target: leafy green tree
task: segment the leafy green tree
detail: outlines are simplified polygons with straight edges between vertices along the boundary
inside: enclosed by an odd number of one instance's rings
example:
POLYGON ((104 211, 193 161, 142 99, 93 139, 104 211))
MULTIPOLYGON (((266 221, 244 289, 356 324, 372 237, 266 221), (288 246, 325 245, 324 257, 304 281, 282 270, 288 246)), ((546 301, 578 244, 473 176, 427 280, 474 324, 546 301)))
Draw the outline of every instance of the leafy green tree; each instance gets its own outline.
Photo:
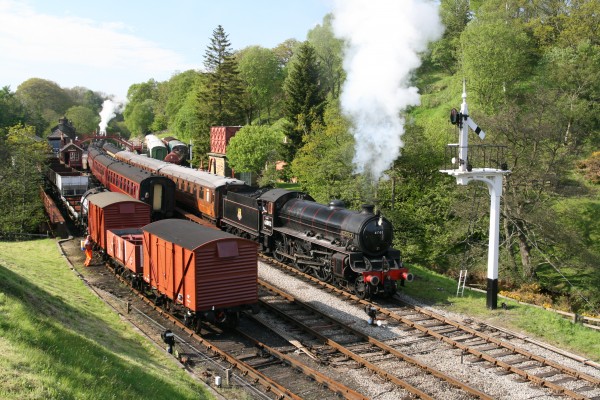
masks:
POLYGON ((267 163, 273 165, 280 157, 279 151, 285 135, 280 131, 266 125, 258 126, 253 126, 249 125, 241 128, 230 141, 227 150, 227 157, 229 165, 237 172, 250 172, 261 173, 265 168, 267 163))
POLYGON ((343 41, 335 37, 333 33, 332 23, 333 15, 328 13, 323 19, 322 25, 318 25, 309 31, 307 37, 308 42, 314 47, 317 58, 319 60, 320 74, 322 81, 321 85, 326 95, 330 93, 333 98, 339 97, 342 82, 345 76, 343 68, 343 56, 342 52, 343 46, 343 41))
POLYGON ((445 27, 443 37, 432 45, 431 58, 434 64, 443 69, 450 74, 454 74, 458 69, 458 59, 460 48, 460 36, 470 20, 469 0, 442 0, 440 4, 440 14, 442 22, 445 27))
POLYGON ((193 158, 192 163, 198 166, 207 164, 207 154, 210 149, 210 144, 211 110, 206 102, 201 101, 201 89, 198 87, 188 93, 185 100, 176 114, 173 118, 170 128, 173 134, 183 141, 193 140, 193 149, 192 154, 193 158))
POLYGON ((521 23, 515 20, 512 24, 508 24, 503 20, 485 21, 475 20, 466 27, 461 36, 462 60, 464 76, 468 77, 468 85, 473 96, 473 103, 490 114, 508 97, 515 95, 519 84, 523 79, 530 75, 535 64, 534 53, 531 42, 521 23))
POLYGON ((13 126, 19 123, 25 122, 27 113, 24 106, 10 89, 8 86, 4 86, 0 91, 0 137, 7 133, 9 127, 13 126))
POLYGON ((32 78, 20 84, 16 91, 16 95, 26 108, 34 121, 41 121, 35 124, 38 135, 41 135, 44 131, 48 131, 69 108, 74 104, 67 92, 54 82, 38 78, 32 78))
POLYGON ((80 86, 79 86, 68 89, 65 89, 65 91, 69 96, 72 100, 75 105, 84 106, 97 113, 101 111, 103 103, 105 99, 101 94, 80 86))
MULTIPOLYGON (((194 70, 189 70, 184 72, 173 75, 167 83, 165 109, 165 113, 168 124, 168 129, 173 129, 175 118, 183 106, 191 92, 195 92, 197 97, 199 87, 203 86, 202 79, 202 75, 198 72, 194 70)), ((184 136, 184 139, 192 138, 190 132, 183 131, 179 130, 179 134, 184 136)))
POLYGON ((97 130, 100 122, 100 118, 99 114, 95 112, 84 106, 74 106, 69 109, 65 114, 67 119, 71 120, 76 131, 83 134, 89 134, 97 130))
POLYGON ((266 118, 266 124, 270 123, 271 117, 271 112, 275 103, 281 98, 283 79, 283 73, 282 68, 277 57, 273 51, 259 46, 251 46, 238 53, 238 60, 240 76, 245 85, 245 90, 248 95, 249 99, 247 110, 247 120, 252 123, 255 113, 258 120, 258 124, 262 124, 263 112, 266 118))
POLYGON ((285 76, 286 66, 288 66, 293 56, 302 43, 295 39, 288 39, 276 46, 273 50, 279 61, 280 65, 284 71, 285 76))
POLYGON ((43 206, 39 195, 39 191, 42 185, 42 175, 40 171, 50 150, 48 143, 36 137, 35 128, 21 125, 10 127, 7 138, 0 138, 0 185, 4 188, 0 192, 0 237, 16 233, 35 233, 44 218, 43 206))
POLYGON ((159 96, 158 82, 153 79, 151 79, 146 82, 133 84, 129 87, 127 95, 127 103, 123 112, 125 124, 134 135, 144 134, 150 131, 155 118, 155 111, 159 96))
POLYGON ((204 64, 207 71, 207 77, 206 90, 203 96, 204 100, 208 102, 212 110, 214 116, 212 124, 217 125, 240 125, 243 121, 243 111, 241 101, 243 89, 239 74, 237 62, 231 50, 231 46, 227 35, 221 25, 217 25, 219 26, 214 30, 208 47, 205 53, 205 59, 204 64))
POLYGON ((128 128, 133 134, 142 136, 150 132, 150 128, 154 119, 154 109, 155 101, 151 99, 147 99, 131 108, 128 116, 125 122, 128 128))
POLYGON ((306 137, 305 143, 298 151, 291 165, 293 175, 297 177, 303 189, 307 190, 317 201, 327 202, 334 198, 343 200, 349 205, 355 206, 360 204, 357 179, 353 174, 354 139, 349 132, 349 123, 341 114, 339 103, 331 100, 327 105, 323 123, 316 123, 313 130, 306 137))
POLYGON ((286 133, 289 141, 286 160, 291 161, 302 144, 304 136, 310 135, 313 123, 322 123, 324 109, 326 102, 323 90, 320 85, 319 64, 316 58, 315 50, 308 42, 304 42, 299 48, 296 59, 291 66, 284 84, 284 89, 286 96, 285 111, 286 117, 291 124, 286 133))

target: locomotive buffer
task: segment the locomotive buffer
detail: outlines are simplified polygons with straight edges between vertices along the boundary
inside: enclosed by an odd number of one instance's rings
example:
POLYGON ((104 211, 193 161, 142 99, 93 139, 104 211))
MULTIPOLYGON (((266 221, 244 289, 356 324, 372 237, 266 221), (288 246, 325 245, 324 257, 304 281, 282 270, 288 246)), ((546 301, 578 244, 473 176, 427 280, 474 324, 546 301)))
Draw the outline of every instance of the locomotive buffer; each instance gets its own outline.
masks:
POLYGON ((462 103, 460 113, 453 109, 451 113, 451 123, 459 127, 459 143, 448 145, 454 147, 458 146, 458 160, 452 159, 453 164, 458 163, 458 168, 454 169, 441 170, 440 172, 456 177, 457 184, 466 185, 473 181, 480 181, 486 183, 491 198, 488 255, 487 290, 487 309, 497 309, 498 285, 499 226, 500 208, 500 201, 502 194, 503 175, 511 173, 503 163, 500 169, 486 167, 474 169, 468 157, 468 138, 469 128, 475 132, 481 139, 485 139, 485 134, 469 116, 466 100, 466 85, 463 80, 462 103))

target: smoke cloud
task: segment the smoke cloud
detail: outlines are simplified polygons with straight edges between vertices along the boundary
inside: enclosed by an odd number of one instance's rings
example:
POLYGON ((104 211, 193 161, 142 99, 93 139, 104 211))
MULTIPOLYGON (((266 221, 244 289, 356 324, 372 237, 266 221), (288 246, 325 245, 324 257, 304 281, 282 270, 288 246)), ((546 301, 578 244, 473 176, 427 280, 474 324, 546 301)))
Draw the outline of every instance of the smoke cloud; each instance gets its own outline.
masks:
POLYGON ((441 37, 443 30, 436 3, 427 0, 335 0, 333 29, 336 36, 347 41, 343 65, 348 76, 342 90, 341 103, 344 114, 353 120, 353 134, 356 140, 356 154, 354 160, 356 172, 368 174, 376 182, 400 154, 403 143, 401 138, 404 133, 404 119, 400 113, 408 107, 421 104, 418 89, 410 86, 411 73, 422 64, 418 53, 425 51, 428 43, 441 37))
POLYGON ((101 120, 99 126, 99 135, 106 135, 106 129, 109 122, 111 120, 116 116, 116 112, 119 112, 122 104, 113 101, 108 99, 103 102, 102 109, 100 113, 101 120))

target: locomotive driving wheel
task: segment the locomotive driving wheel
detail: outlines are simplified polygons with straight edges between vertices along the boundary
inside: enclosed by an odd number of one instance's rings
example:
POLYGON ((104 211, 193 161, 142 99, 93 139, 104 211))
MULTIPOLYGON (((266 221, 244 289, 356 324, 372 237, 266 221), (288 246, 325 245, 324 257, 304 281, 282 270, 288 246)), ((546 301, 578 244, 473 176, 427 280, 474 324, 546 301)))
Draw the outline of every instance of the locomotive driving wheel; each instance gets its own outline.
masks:
POLYGON ((330 265, 322 265, 322 266, 315 269, 314 273, 316 277, 325 282, 327 282, 331 281, 333 277, 333 273, 330 265))
POLYGON ((370 297, 369 295, 368 284, 364 281, 364 277, 362 275, 358 275, 354 283, 354 291, 357 297, 361 298, 359 299, 364 299, 370 297))
MULTIPOLYGON (((294 244, 294 254, 297 255, 308 255, 310 250, 311 249, 306 249, 302 241, 301 241, 296 240, 294 244)), ((307 264, 300 262, 296 261, 295 263, 294 261, 294 267, 300 271, 303 272, 307 272, 310 268, 307 264)), ((302 258, 299 259, 302 260, 302 258)))
POLYGON ((273 256, 277 261, 282 262, 284 261, 285 257, 282 253, 286 253, 286 247, 285 243, 287 238, 279 236, 275 241, 275 248, 273 252, 273 256))

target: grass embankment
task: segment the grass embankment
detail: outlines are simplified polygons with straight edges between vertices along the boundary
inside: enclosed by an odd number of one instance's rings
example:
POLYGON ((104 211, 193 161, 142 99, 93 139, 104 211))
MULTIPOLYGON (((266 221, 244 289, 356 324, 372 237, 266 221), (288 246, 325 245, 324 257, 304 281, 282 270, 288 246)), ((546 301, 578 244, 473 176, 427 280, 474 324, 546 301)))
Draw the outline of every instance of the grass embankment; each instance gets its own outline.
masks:
POLYGON ((496 325, 527 333, 528 335, 542 340, 548 343, 588 358, 596 362, 600 362, 600 332, 584 327, 579 324, 574 324, 553 312, 522 304, 509 299, 499 298, 498 305, 503 302, 507 305, 507 309, 488 310, 486 306, 486 295, 482 293, 465 289, 463 297, 456 297, 457 281, 420 267, 410 265, 410 270, 415 276, 415 280, 401 289, 403 293, 413 298, 448 311, 469 315, 496 325))
POLYGON ((0 242, 0 355, 0 399, 161 399, 207 399, 212 397, 200 383, 194 380, 174 363, 166 353, 150 344, 89 290, 84 284, 67 266, 57 249, 55 239, 14 243, 0 242))

